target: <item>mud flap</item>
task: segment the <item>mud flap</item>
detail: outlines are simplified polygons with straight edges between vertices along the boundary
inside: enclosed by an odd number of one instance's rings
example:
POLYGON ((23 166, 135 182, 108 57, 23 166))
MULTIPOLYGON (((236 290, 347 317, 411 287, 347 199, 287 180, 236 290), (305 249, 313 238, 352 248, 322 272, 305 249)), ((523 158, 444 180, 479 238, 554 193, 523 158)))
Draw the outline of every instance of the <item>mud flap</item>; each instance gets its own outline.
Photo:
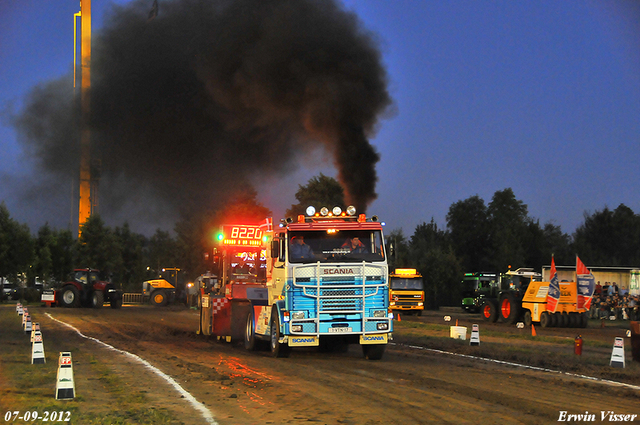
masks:
POLYGON ((231 305, 231 339, 234 344, 239 344, 243 343, 247 317, 253 307, 250 301, 246 300, 232 300, 231 305))

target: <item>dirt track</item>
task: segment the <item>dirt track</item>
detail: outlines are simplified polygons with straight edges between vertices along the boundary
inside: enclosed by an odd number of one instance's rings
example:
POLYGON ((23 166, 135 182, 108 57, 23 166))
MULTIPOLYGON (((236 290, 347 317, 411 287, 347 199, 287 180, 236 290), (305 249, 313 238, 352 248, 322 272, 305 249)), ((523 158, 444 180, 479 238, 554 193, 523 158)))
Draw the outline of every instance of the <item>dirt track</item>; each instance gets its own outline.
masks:
MULTIPOLYGON (((48 344, 47 361, 56 363, 58 351, 74 350, 77 390, 99 413, 104 407, 105 381, 83 379, 83 369, 96 361, 120 379, 131 394, 143 393, 155 405, 164 407, 185 424, 206 423, 201 415, 168 384, 140 365, 87 339, 47 317, 45 313, 76 328, 85 335, 97 338, 119 349, 136 354, 179 382, 181 386, 209 409, 218 424, 300 424, 304 423, 343 424, 465 424, 536 424, 557 423, 561 410, 573 414, 595 413, 599 421, 601 411, 611 410, 621 414, 640 414, 640 389, 623 388, 556 373, 543 372, 411 348, 403 344, 403 327, 398 326, 395 344, 389 347, 382 361, 368 361, 363 359, 360 347, 353 345, 347 353, 319 353, 316 349, 294 350, 289 359, 274 359, 266 352, 250 353, 234 345, 196 336, 199 312, 181 307, 158 309, 138 305, 120 310, 61 309, 29 308, 41 324, 48 344)), ((510 341, 494 337, 481 337, 484 352, 503 349, 510 341)), ((441 312, 403 321, 441 321, 441 312)), ((481 329, 496 328, 507 332, 523 332, 503 325, 486 325, 481 323, 481 329)), ((584 331, 611 340, 608 330, 588 329, 584 331)), ((475 316, 461 316, 461 326, 477 321, 475 316)), ((637 363, 631 365, 628 357, 626 371, 640 371, 637 363)), ((11 306, 2 306, 3 314, 11 306)))

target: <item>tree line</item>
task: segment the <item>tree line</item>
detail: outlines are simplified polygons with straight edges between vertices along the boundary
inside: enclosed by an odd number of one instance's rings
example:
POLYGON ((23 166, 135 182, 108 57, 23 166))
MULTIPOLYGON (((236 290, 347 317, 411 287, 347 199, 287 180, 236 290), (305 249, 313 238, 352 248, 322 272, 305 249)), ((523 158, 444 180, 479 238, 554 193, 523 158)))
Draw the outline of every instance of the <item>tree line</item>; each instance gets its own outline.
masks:
MULTIPOLYGON (((530 216, 527 205, 517 198, 511 188, 496 191, 488 203, 476 195, 452 204, 446 217, 446 227, 442 228, 433 220, 417 225, 411 236, 405 236, 401 228, 393 230, 386 236, 388 251, 394 253, 389 259, 390 268, 401 267, 417 268, 425 278, 429 306, 458 305, 460 298, 460 282, 464 273, 483 271, 504 272, 508 268, 531 267, 537 270, 550 262, 553 254, 557 265, 573 265, 577 253, 587 266, 640 266, 640 216, 623 204, 612 210, 607 207, 584 216, 584 221, 570 236, 553 223, 540 224, 539 220, 530 216)), ((96 268, 111 275, 112 281, 126 291, 140 292, 143 281, 157 276, 163 267, 180 267, 192 279, 212 268, 215 245, 214 237, 221 224, 241 220, 256 223, 271 215, 270 211, 256 200, 257 194, 249 190, 241 194, 226 208, 198 218, 184 219, 176 223, 172 233, 158 229, 154 235, 149 237, 133 232, 127 223, 113 228, 107 226, 99 215, 92 215, 84 225, 80 237, 76 239, 71 231, 54 229, 45 223, 34 235, 27 226, 12 219, 4 203, 0 204, 0 277, 33 285, 36 279, 52 284, 65 281, 74 268, 96 268)), ((298 202, 287 210, 286 214, 292 216, 302 213, 307 205, 344 205, 344 192, 336 180, 321 174, 300 187, 295 196, 298 202)))
POLYGON ((452 203, 446 217, 446 229, 439 228, 433 219, 417 226, 412 236, 406 238, 401 229, 392 231, 388 236, 389 243, 394 245, 395 257, 391 258, 391 267, 408 267, 417 268, 425 278, 428 303, 431 307, 441 305, 458 305, 460 301, 461 280, 464 272, 504 272, 509 268, 530 267, 539 272, 543 265, 549 265, 553 255, 556 265, 574 265, 577 254, 587 266, 619 266, 640 267, 640 216, 622 203, 614 211, 606 207, 591 214, 585 212, 584 221, 572 235, 563 232, 561 227, 550 222, 544 224, 529 215, 528 206, 516 197, 511 187, 495 192, 489 204, 477 195, 452 203))

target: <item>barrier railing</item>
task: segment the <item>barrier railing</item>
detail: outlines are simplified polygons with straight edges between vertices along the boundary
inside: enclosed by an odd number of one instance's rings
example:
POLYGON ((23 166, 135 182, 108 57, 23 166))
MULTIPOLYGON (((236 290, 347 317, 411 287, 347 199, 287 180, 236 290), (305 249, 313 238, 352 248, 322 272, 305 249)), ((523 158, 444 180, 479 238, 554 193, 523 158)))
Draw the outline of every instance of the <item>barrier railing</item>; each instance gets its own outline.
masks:
POLYGON ((123 296, 123 304, 143 304, 144 302, 144 298, 142 293, 124 293, 123 296))

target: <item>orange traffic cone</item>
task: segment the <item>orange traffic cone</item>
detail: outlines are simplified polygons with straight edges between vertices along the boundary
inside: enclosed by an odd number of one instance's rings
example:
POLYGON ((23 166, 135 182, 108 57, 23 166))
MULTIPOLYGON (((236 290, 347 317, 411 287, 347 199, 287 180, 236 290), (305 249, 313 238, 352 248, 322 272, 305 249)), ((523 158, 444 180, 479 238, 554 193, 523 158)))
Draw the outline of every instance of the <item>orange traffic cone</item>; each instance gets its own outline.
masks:
POLYGON ((458 319, 456 319, 456 326, 458 326, 458 319))
POLYGON ((537 336, 534 325, 532 323, 532 329, 531 333, 532 331, 531 335, 533 336, 537 336))
POLYGON ((401 317, 399 313, 398 314, 398 321, 401 321, 401 317))

